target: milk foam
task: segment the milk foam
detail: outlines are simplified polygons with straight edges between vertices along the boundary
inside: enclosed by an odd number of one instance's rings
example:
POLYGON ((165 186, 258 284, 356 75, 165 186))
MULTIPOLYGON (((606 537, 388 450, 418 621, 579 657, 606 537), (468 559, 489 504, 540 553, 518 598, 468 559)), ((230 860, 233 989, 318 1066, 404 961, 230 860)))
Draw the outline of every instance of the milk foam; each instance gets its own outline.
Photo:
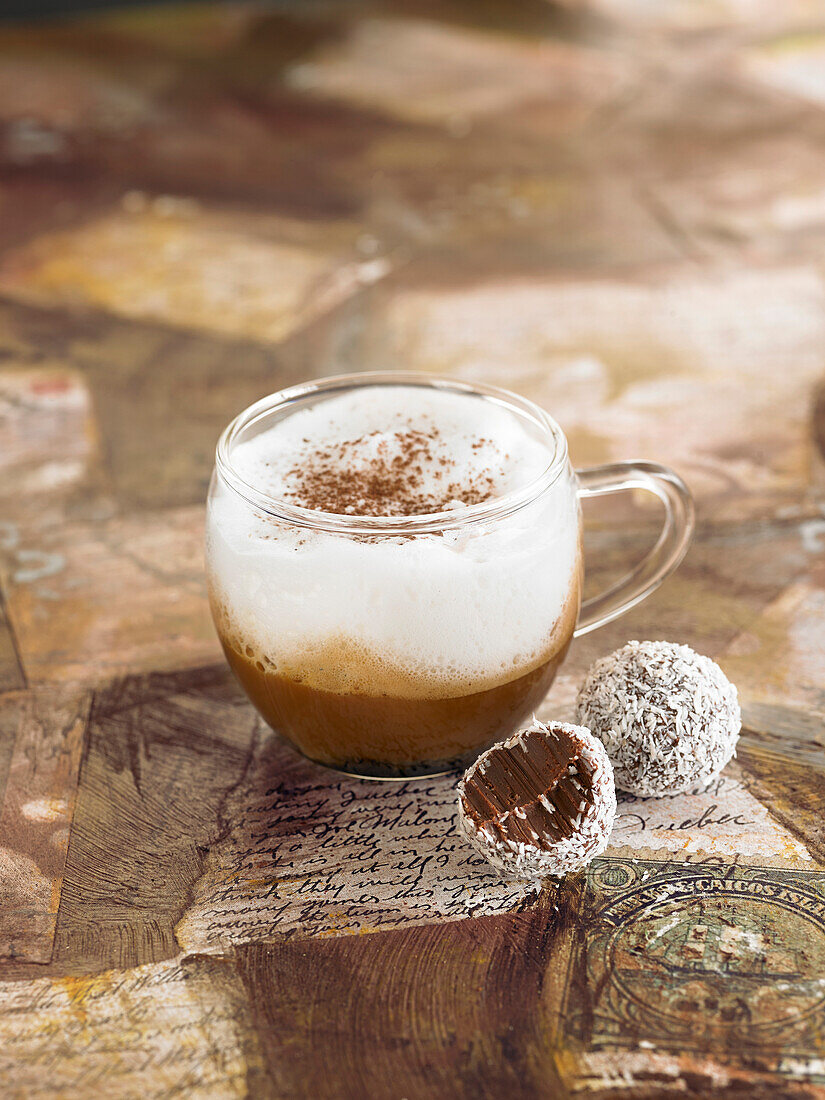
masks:
MULTIPOLYGON (((207 552, 210 585, 221 629, 233 645, 266 668, 329 690, 410 695, 463 694, 514 678, 547 659, 567 638, 558 639, 559 621, 575 613, 580 563, 578 507, 573 479, 565 471, 535 501, 506 518, 426 536, 366 540, 290 526, 256 512, 216 476, 209 506, 207 552)), ((234 450, 231 462, 242 478, 271 495, 290 495, 290 473, 314 447, 409 429, 435 431, 454 467, 465 476, 494 468, 495 496, 520 488, 537 478, 552 459, 550 445, 512 411, 477 398, 412 387, 363 388, 294 414, 234 450), (491 441, 489 446, 474 447, 480 438, 491 441)), ((423 471, 437 495, 440 454, 423 471)))
MULTIPOLYGON (((489 482, 489 496, 498 497, 527 485, 541 474, 552 458, 545 440, 528 433, 526 426, 510 411, 481 398, 449 392, 407 386, 375 387, 350 392, 297 412, 252 439, 238 444, 232 457, 232 465, 244 480, 270 495, 310 507, 313 503, 304 497, 301 474, 322 450, 350 476, 371 468, 380 460, 388 466, 395 459, 404 464, 403 439, 412 431, 424 437, 427 446, 416 457, 416 489, 427 502, 443 501, 442 507, 461 507, 444 492, 455 481, 468 488, 489 482)), ((386 514, 364 508, 359 514, 386 514)), ((416 513, 440 509, 433 507, 416 509, 416 513)))

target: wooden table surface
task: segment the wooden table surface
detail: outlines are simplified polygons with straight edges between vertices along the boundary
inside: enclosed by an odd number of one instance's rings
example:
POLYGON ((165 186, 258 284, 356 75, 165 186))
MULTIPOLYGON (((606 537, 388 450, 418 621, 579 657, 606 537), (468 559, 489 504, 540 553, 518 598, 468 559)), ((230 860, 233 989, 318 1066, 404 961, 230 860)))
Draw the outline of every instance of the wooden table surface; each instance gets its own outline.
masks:
MULTIPOLYGON (((363 2, 165 6, 0 28, 0 1093, 5 1098, 311 1097, 316 1098, 794 1097, 825 1096, 825 269, 825 3, 808 0, 589 0, 363 2), (629 616, 577 642, 542 713, 565 717, 587 664, 632 637, 682 641, 716 658, 740 689, 746 726, 738 758, 711 790, 653 805, 624 798, 611 849, 586 872, 534 897, 498 880, 460 847, 452 814, 454 779, 384 786, 337 778, 298 760, 264 730, 223 664, 206 606, 201 547, 205 497, 217 434, 235 413, 264 394, 314 376, 390 366, 506 385, 544 404, 565 427, 577 465, 640 457, 673 465, 694 489, 697 533, 680 572, 629 616)), ((655 535, 656 513, 631 500, 587 510, 588 582, 594 589, 632 566, 655 535)))

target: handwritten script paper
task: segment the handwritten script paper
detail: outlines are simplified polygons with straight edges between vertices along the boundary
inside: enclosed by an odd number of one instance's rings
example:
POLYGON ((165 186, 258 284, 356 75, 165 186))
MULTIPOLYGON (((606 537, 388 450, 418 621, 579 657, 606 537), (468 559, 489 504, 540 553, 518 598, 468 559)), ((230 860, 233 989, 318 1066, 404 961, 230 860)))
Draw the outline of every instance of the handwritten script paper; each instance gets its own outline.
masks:
POLYGON ((233 1100, 255 1093, 250 1082, 262 1067, 241 982, 228 961, 211 958, 186 958, 122 972, 107 972, 93 977, 48 979, 0 983, 0 1073, 5 1097, 35 1100, 57 1097, 102 1096, 155 1100, 184 1095, 202 1100, 233 1100))
MULTIPOLYGON (((343 777, 311 765, 271 738, 259 748, 252 769, 225 807, 225 837, 210 853, 206 872, 197 884, 194 901, 175 929, 181 948, 216 953, 233 944, 296 935, 341 935, 513 910, 535 896, 531 887, 501 878, 457 835, 455 776, 401 783, 374 783, 343 777)), ((663 800, 622 799, 612 848, 674 852, 674 858, 728 855, 773 855, 783 860, 809 858, 803 846, 774 820, 746 788, 736 770, 730 770, 705 791, 663 800)))
POLYGON ((227 809, 229 836, 211 853, 208 871, 198 884, 194 903, 175 930, 183 949, 217 951, 232 944, 292 934, 347 934, 511 910, 536 891, 524 884, 505 881, 456 834, 456 776, 399 783, 378 783, 353 779, 314 767, 271 738, 263 745, 247 783, 237 790, 227 809))
POLYGON ((611 849, 623 847, 644 855, 652 851, 673 853, 677 858, 715 856, 762 865, 803 861, 810 861, 811 857, 804 845, 777 822, 747 788, 743 773, 733 762, 710 784, 679 796, 659 799, 641 799, 619 792, 616 823, 611 839, 611 849))

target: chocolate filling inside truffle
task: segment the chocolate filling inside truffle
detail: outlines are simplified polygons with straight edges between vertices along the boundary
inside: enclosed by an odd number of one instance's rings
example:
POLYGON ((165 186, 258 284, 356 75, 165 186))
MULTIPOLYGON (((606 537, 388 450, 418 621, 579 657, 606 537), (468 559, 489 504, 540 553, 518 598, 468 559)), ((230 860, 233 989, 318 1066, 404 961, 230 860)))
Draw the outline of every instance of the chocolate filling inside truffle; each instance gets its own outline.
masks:
POLYGON ((465 809, 477 828, 500 839, 526 843, 544 850, 575 833, 588 809, 594 805, 593 773, 580 757, 576 740, 564 731, 551 726, 547 732, 536 729, 526 730, 514 745, 491 750, 468 777, 464 786, 465 809))

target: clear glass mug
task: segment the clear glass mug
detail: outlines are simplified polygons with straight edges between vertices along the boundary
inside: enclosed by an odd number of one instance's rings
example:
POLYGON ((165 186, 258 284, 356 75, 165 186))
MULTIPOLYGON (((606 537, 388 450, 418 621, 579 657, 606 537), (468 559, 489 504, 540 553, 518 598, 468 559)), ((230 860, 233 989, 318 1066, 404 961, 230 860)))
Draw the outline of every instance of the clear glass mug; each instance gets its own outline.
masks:
POLYGON ((618 617, 649 595, 681 562, 693 528, 693 501, 683 481, 668 468, 645 462, 626 462, 574 471, 569 462, 565 435, 540 407, 506 390, 404 371, 337 376, 290 388, 260 400, 235 418, 220 437, 208 500, 206 558, 211 610, 228 661, 263 718, 300 752, 316 762, 363 777, 395 779, 438 774, 466 765, 490 744, 512 733, 546 694, 572 640, 618 617), (548 466, 534 482, 512 493, 456 511, 408 517, 349 516, 310 510, 268 495, 240 476, 232 461, 237 446, 299 410, 362 387, 433 387, 509 410, 532 436, 547 444, 548 466), (582 604, 581 499, 632 489, 645 489, 663 501, 665 516, 661 535, 645 559, 615 586, 582 604))

